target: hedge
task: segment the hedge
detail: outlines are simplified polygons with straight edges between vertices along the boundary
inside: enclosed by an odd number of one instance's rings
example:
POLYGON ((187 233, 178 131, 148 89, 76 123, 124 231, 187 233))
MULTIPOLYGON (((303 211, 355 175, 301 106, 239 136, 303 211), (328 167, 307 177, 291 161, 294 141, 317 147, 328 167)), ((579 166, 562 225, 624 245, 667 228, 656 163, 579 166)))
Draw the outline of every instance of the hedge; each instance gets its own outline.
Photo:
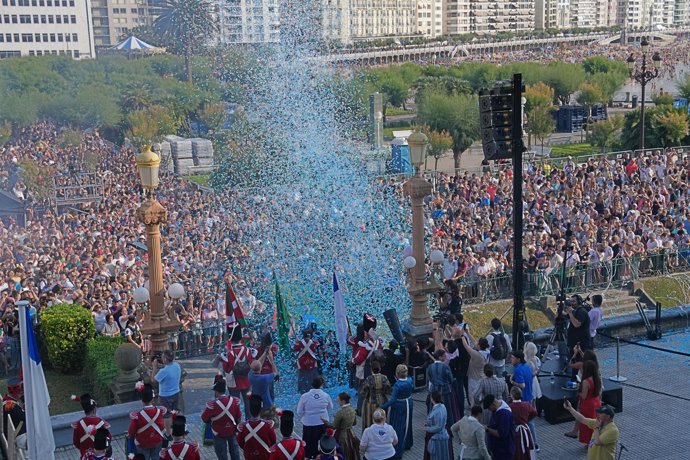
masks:
POLYGON ((114 357, 116 349, 124 342, 120 338, 98 337, 88 341, 86 345, 86 353, 84 373, 85 382, 91 389, 92 395, 98 402, 102 406, 113 402, 113 396, 110 387, 118 372, 114 357))
POLYGON ((91 312, 80 305, 64 304, 56 304, 40 312, 40 318, 42 335, 47 351, 49 361, 54 370, 64 373, 79 373, 83 367, 87 341, 95 336, 95 324, 91 312))

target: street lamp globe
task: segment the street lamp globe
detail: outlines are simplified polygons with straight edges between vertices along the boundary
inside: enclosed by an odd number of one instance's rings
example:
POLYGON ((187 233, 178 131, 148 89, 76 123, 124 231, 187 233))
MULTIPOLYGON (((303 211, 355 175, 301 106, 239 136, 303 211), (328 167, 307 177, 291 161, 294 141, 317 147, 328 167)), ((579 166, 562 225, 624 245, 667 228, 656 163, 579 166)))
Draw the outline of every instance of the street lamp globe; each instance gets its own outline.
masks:
POLYGON ((649 48, 649 43, 646 38, 643 38, 640 44, 642 53, 645 54, 648 52, 649 48))
POLYGON ((184 297, 185 293, 185 291, 183 285, 179 283, 174 283, 169 286, 169 287, 167 291, 168 296, 173 299, 175 300, 179 300, 180 298, 184 297))
POLYGON ((143 188, 149 192, 155 189, 159 183, 159 179, 160 157, 152 151, 150 146, 146 145, 143 149, 142 153, 136 157, 136 163, 143 188))
POLYGON ((403 264, 405 268, 409 270, 413 269, 416 265, 417 261, 416 260, 413 256, 408 256, 403 260, 403 264))
POLYGON ((416 168, 418 173, 423 164, 426 156, 426 150, 428 143, 428 139, 426 135, 418 131, 415 131, 406 139, 410 150, 410 159, 412 163, 416 168))
POLYGON ((657 51, 652 57, 653 65, 655 69, 659 69, 661 62, 661 57, 657 51))
POLYGON ((440 264, 444 262, 444 256, 443 252, 437 249, 431 251, 430 255, 430 259, 431 263, 436 264, 440 264))
POLYGON ((628 68, 632 71, 634 67, 635 63, 635 60, 632 54, 628 57, 627 61, 628 68))
POLYGON ((149 292, 147 288, 142 286, 137 288, 133 291, 133 297, 135 302, 139 304, 142 304, 148 301, 149 301, 150 296, 149 292))

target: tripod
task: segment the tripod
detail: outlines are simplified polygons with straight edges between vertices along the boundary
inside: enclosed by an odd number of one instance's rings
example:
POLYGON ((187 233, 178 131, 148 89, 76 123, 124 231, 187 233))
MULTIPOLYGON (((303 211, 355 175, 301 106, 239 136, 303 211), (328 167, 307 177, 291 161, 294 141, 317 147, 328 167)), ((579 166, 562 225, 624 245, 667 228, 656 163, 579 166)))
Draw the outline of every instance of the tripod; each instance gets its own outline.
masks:
POLYGON ((564 247, 564 256, 561 268, 559 293, 556 298, 558 304, 556 318, 554 322, 554 328, 542 357, 543 362, 554 350, 558 352, 559 360, 562 361, 562 369, 564 373, 567 369, 567 361, 569 353, 566 336, 565 321, 563 314, 566 298, 565 290, 566 274, 566 263, 568 259, 568 252, 574 250, 570 243, 572 236, 571 224, 568 222, 566 232, 566 241, 564 247))

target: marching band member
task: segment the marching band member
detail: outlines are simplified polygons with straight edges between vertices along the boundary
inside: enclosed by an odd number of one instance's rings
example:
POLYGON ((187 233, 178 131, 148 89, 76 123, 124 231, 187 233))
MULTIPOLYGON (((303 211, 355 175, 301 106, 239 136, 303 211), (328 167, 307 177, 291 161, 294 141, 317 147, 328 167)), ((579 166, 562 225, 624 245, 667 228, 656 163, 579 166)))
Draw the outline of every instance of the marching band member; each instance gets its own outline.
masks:
POLYGON ((165 407, 153 405, 154 395, 153 387, 149 384, 143 384, 137 387, 141 394, 141 399, 144 406, 140 411, 130 413, 130 424, 127 434, 129 439, 133 441, 136 452, 142 454, 145 460, 158 460, 162 443, 165 438, 163 417, 167 411, 165 407))
POLYGON ((282 440, 274 445, 271 451, 271 455, 270 460, 305 460, 305 443, 297 438, 293 437, 294 421, 294 412, 287 410, 283 410, 280 420, 280 431, 282 436, 282 440))
POLYGON ((271 456, 271 448, 276 442, 276 436, 273 421, 260 419, 259 416, 262 406, 262 400, 260 396, 256 395, 251 395, 249 405, 250 419, 240 424, 238 428, 238 443, 243 452, 245 460, 270 460, 271 456))
POLYGON ((177 414, 172 421, 172 434, 173 440, 170 446, 161 450, 160 455, 160 459, 165 460, 200 460, 200 456, 199 447, 197 443, 186 442, 185 437, 188 433, 186 429, 186 417, 177 414))
POLYGON ((226 381, 219 375, 216 379, 213 388, 215 399, 207 403, 201 417, 204 422, 211 425, 212 432, 214 436, 214 448, 216 455, 219 460, 228 460, 228 451, 232 460, 240 460, 239 446, 236 438, 237 428, 241 418, 240 401, 238 398, 226 395, 226 381))
MULTIPOLYGON (((98 430, 102 428, 109 430, 110 426, 107 422, 96 415, 97 404, 90 394, 86 393, 79 397, 73 395, 70 399, 80 402, 85 414, 85 416, 72 424, 73 432, 73 445, 80 451, 80 455, 85 455, 88 450, 94 447, 95 435, 98 430)), ((108 439, 112 441, 112 435, 109 434, 108 439)))
POLYGON ((308 392, 311 388, 311 384, 315 378, 319 376, 317 355, 318 351, 319 343, 312 339, 312 330, 306 327, 302 332, 303 338, 295 343, 293 347, 293 351, 298 353, 297 361, 298 375, 298 390, 300 394, 308 392))

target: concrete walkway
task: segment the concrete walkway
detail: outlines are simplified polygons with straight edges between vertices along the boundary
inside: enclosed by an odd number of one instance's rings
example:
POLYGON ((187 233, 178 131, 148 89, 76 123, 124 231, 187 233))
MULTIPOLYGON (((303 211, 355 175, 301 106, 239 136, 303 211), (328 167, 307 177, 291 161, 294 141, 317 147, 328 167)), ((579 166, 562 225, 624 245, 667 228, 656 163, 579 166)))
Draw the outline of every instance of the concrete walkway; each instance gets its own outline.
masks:
MULTIPOLYGON (((621 373, 630 379, 624 385, 624 411, 616 416, 615 420, 621 431, 620 441, 627 450, 623 452, 621 460, 649 459, 683 460, 688 458, 687 416, 690 412, 690 399, 687 392, 690 381, 690 361, 688 357, 648 349, 633 345, 621 346, 621 373)), ((210 367, 208 358, 196 358, 183 361, 189 374, 185 387, 185 395, 190 431, 189 439, 199 440, 201 423, 199 414, 206 400, 212 397, 209 387, 215 373, 210 367)), ((565 460, 586 459, 586 451, 577 441, 563 436, 564 432, 572 428, 571 423, 550 425, 540 417, 537 421, 538 440, 541 450, 537 458, 565 460)), ((404 459, 419 460, 423 458, 423 443, 424 433, 421 426, 426 416, 424 405, 425 393, 416 393, 414 397, 415 422, 420 426, 415 431, 414 448, 405 454, 404 459)), ((690 353, 690 327, 684 331, 666 336, 658 342, 644 342, 658 347, 690 353)), ((615 361, 616 351, 613 347, 598 350, 604 379, 615 374, 615 361)), ((124 454, 124 439, 120 433, 114 433, 117 437, 114 443, 114 457, 121 460, 126 458, 124 454)), ((72 448, 58 450, 56 459, 78 459, 78 453, 72 448)), ((215 459, 212 448, 203 447, 202 458, 215 459)), ((286 395, 277 394, 278 403, 293 398, 294 394, 286 395)), ((302 430, 298 425, 297 432, 302 430)))

